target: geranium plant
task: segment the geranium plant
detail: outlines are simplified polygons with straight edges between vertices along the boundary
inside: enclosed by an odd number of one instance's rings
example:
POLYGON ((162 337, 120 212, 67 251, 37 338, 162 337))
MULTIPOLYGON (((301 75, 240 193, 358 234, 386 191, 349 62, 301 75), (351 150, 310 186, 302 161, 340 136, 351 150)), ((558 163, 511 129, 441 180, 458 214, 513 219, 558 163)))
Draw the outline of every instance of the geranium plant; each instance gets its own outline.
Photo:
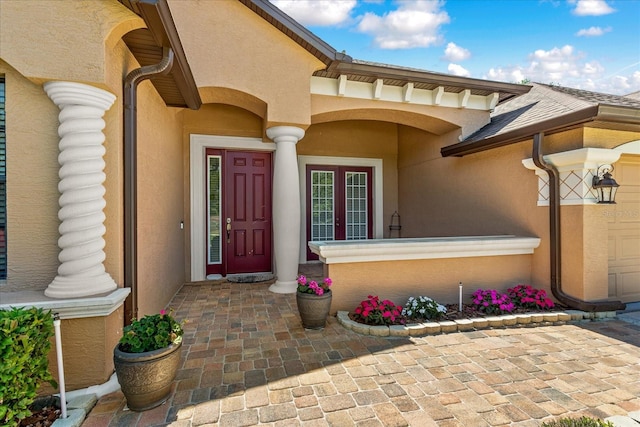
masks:
POLYGON ((409 298, 403 309, 402 314, 409 319, 414 320, 433 320, 441 318, 447 311, 446 307, 438 303, 434 300, 425 296, 420 296, 416 297, 409 297, 409 298))
POLYGON ((369 295, 367 300, 363 300, 355 309, 353 314, 354 320, 362 322, 369 325, 390 325, 400 323, 404 323, 404 318, 402 314, 403 307, 394 303, 389 300, 380 301, 378 296, 369 295))
POLYGON ((304 275, 300 275, 297 279, 298 284, 297 289, 298 292, 303 293, 315 294, 320 296, 330 291, 330 288, 332 284, 332 280, 328 277, 323 279, 323 281, 319 282, 312 280, 308 280, 304 275))
POLYGON ((182 340, 183 332, 182 323, 175 320, 171 314, 162 309, 159 314, 147 315, 140 319, 136 319, 129 325, 124 328, 123 335, 119 342, 119 347, 121 351, 129 353, 141 353, 156 350, 167 347, 171 344, 179 344, 182 340))
POLYGON ((488 314, 500 314, 509 313, 513 311, 515 307, 508 294, 501 293, 496 290, 489 290, 477 289, 472 295, 473 300, 472 301, 478 310, 482 311, 488 314))
POLYGON ((509 296, 516 306, 528 309, 544 310, 553 308, 554 304, 552 300, 548 298, 545 290, 533 288, 531 285, 520 284, 515 287, 507 290, 509 296))

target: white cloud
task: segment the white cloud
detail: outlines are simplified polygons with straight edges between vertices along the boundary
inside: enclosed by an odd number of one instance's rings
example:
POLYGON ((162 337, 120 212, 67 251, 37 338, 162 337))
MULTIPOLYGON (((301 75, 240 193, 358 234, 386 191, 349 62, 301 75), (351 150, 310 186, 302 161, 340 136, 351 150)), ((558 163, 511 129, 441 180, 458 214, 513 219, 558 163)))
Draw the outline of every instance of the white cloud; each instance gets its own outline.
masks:
POLYGON ((350 20, 350 13, 357 4, 357 0, 270 0, 272 4, 284 12, 303 25, 312 26, 328 26, 341 24, 350 20))
POLYGON ((607 4, 605 0, 569 0, 569 4, 576 4, 573 14, 580 16, 597 16, 609 14, 615 12, 615 10, 607 4))
POLYGON ((593 27, 591 27, 587 29, 583 29, 579 30, 576 34, 578 36, 584 36, 589 37, 600 36, 612 30, 611 27, 604 28, 591 26, 593 27))
POLYGON ((439 27, 451 21, 446 11, 441 10, 444 3, 439 0, 418 0, 409 2, 400 2, 398 9, 386 13, 382 16, 369 12, 362 16, 357 28, 361 32, 374 35, 374 44, 378 47, 384 49, 405 49, 419 47, 426 47, 440 43, 443 37, 439 34, 439 27))
POLYGON ((466 69, 460 65, 452 63, 448 65, 448 71, 449 73, 457 76, 466 77, 471 77, 471 73, 466 69))
POLYGON ((517 83, 521 82, 526 79, 533 80, 529 76, 524 73, 524 69, 518 65, 514 67, 499 68, 491 68, 488 72, 484 77, 484 78, 492 80, 509 82, 512 83, 517 83))
POLYGON ((459 46, 452 42, 447 44, 445 51, 444 59, 451 62, 459 62, 468 59, 471 55, 470 51, 466 49, 459 46))
POLYGON ((583 54, 575 52, 573 46, 567 45, 560 48, 556 47, 550 50, 539 49, 529 55, 529 62, 525 65, 516 65, 491 68, 483 77, 487 79, 510 82, 519 82, 525 79, 535 82, 559 84, 565 86, 594 91, 621 95, 640 90, 640 71, 636 69, 640 63, 634 63, 608 75, 604 66, 596 60, 586 61, 583 54), (625 70, 631 74, 624 75, 625 70))

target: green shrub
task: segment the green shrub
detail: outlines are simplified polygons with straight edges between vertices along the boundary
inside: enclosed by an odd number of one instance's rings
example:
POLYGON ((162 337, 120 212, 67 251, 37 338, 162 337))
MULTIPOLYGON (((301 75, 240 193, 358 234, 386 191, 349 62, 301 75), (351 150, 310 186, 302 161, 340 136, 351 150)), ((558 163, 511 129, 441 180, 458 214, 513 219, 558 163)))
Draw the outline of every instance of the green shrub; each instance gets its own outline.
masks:
POLYGON ((555 420, 544 422, 541 427, 615 427, 612 423, 608 421, 603 421, 599 419, 584 416, 580 418, 572 418, 566 417, 555 420))
POLYGON ((41 381, 49 382, 56 389, 57 385, 48 369, 48 361, 47 356, 51 345, 49 340, 53 335, 53 317, 50 311, 45 312, 41 309, 32 308, 28 309, 20 308, 14 308, 10 310, 0 310, 0 377, 0 425, 13 427, 18 425, 21 420, 31 414, 29 407, 34 401, 41 381))

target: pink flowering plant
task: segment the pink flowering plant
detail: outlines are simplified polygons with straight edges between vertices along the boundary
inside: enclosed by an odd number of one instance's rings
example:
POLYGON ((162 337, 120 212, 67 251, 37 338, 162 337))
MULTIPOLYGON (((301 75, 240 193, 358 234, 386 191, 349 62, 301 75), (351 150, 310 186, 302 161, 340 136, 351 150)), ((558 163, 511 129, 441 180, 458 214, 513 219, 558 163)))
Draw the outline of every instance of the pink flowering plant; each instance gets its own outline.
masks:
POLYGON ((313 280, 308 280, 304 275, 300 275, 297 279, 298 286, 297 287, 297 291, 301 293, 305 293, 314 294, 320 296, 326 293, 326 292, 330 292, 330 288, 332 284, 332 280, 328 277, 323 280, 322 282, 318 282, 313 280))
POLYGON ((172 315, 165 310, 161 310, 159 314, 147 315, 140 319, 134 319, 130 325, 124 327, 123 334, 119 342, 119 349, 124 352, 131 353, 141 353, 161 349, 167 347, 171 344, 179 344, 182 340, 183 333, 182 323, 177 321, 172 315))
POLYGON ((515 287, 507 290, 509 296, 516 306, 528 309, 543 310, 554 308, 554 302, 549 298, 548 298, 545 290, 533 288, 531 285, 520 284, 515 287))
POLYGON ((515 309, 515 305, 511 300, 508 294, 499 292, 496 290, 489 290, 477 289, 472 295, 473 300, 472 301, 474 306, 480 311, 490 314, 499 314, 510 313, 515 309))
POLYGON ((368 325, 382 325, 405 324, 404 316, 402 314, 403 307, 394 303, 389 300, 380 301, 378 296, 369 295, 367 300, 363 300, 355 309, 353 313, 353 320, 359 321, 368 325))

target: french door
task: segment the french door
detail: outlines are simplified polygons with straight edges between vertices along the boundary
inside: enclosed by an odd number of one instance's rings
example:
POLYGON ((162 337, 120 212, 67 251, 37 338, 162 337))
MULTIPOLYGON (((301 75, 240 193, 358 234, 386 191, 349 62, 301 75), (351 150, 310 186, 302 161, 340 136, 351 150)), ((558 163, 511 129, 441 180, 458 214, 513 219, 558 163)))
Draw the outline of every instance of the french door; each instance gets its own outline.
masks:
MULTIPOLYGON (((307 241, 353 240, 367 239, 373 236, 372 182, 373 168, 365 167, 308 165, 306 170, 307 200, 307 241)), ((319 258, 307 248, 307 260, 314 260, 319 258)))
POLYGON ((206 170, 207 174, 206 197, 207 202, 206 213, 207 234, 206 267, 207 274, 219 274, 224 275, 238 273, 271 272, 271 175, 271 153, 244 151, 236 151, 216 149, 206 149, 206 170))

